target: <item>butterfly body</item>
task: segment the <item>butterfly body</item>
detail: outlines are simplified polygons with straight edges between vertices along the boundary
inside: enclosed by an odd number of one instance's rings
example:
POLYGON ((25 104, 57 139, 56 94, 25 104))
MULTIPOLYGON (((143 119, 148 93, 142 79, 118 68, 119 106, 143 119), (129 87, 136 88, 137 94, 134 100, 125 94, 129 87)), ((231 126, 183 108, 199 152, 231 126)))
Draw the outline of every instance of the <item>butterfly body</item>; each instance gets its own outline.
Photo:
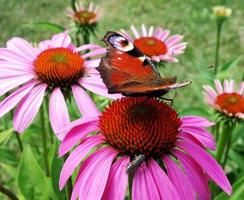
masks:
POLYGON ((103 57, 97 70, 99 71, 102 78, 104 82, 107 87, 110 94, 116 93, 120 93, 126 96, 131 96, 135 97, 142 96, 160 96, 166 94, 169 90, 184 86, 189 84, 191 82, 187 81, 176 84, 176 77, 170 77, 162 78, 154 65, 148 57, 144 55, 141 51, 123 36, 115 32, 109 32, 104 36, 103 40, 107 45, 107 54, 103 57))

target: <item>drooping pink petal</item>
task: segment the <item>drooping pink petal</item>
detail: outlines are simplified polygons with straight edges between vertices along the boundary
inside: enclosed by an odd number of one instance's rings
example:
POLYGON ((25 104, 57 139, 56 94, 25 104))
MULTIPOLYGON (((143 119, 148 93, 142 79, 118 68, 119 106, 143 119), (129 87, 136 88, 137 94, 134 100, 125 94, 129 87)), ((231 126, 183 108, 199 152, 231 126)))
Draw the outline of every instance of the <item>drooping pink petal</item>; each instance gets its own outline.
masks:
POLYGON ((152 159, 149 159, 148 162, 149 170, 155 182, 158 189, 159 194, 161 198, 159 199, 170 200, 181 200, 180 196, 174 185, 172 183, 168 176, 165 173, 162 168, 158 165, 156 161, 152 159))
POLYGON ((83 77, 79 82, 83 87, 95 93, 105 97, 113 99, 117 99, 122 97, 122 95, 118 94, 109 94, 108 91, 107 87, 105 85, 102 81, 101 78, 93 77, 83 77))
POLYGON ((78 52, 83 51, 90 49, 96 49, 101 48, 101 46, 94 44, 86 44, 84 45, 83 45, 74 49, 74 52, 78 52))
POLYGON ((126 191, 128 183, 128 175, 125 170, 127 165, 129 162, 129 157, 125 156, 123 156, 123 157, 115 162, 112 167, 110 171, 106 187, 103 194, 102 200, 124 200, 126 195, 126 191))
POLYGON ((202 169, 195 160, 194 161, 191 157, 176 149, 172 152, 175 155, 180 162, 184 169, 192 186, 195 190, 199 199, 200 200, 209 200, 211 199, 211 195, 208 186, 208 182, 205 174, 202 169))
POLYGON ((27 83, 21 87, 11 94, 0 103, 0 117, 1 117, 12 109, 26 96, 37 83, 36 81, 29 81, 31 82, 27 83))
POLYGON ((80 87, 75 85, 72 85, 72 91, 76 102, 80 111, 83 116, 92 116, 96 115, 96 117, 99 113, 99 111, 95 104, 92 100, 90 96, 80 87))
POLYGON ((188 179, 188 178, 177 165, 174 161, 171 160, 168 156, 164 156, 163 159, 164 164, 167 170, 167 173, 170 179, 174 185, 180 195, 182 200, 195 200, 194 190, 193 189, 191 184, 188 179))
POLYGON ((171 46, 175 45, 175 44, 180 42, 183 38, 183 36, 181 35, 172 35, 172 36, 168 38, 165 42, 167 46, 171 46))
POLYGON ((14 114, 14 119, 13 121, 15 130, 20 133, 24 131, 31 123, 34 119, 40 107, 44 97, 45 91, 47 87, 47 85, 45 84, 39 84, 31 90, 31 92, 27 95, 25 97, 20 103, 17 108, 14 114))
POLYGON ((211 156, 204 150, 197 145, 188 141, 187 142, 183 141, 177 141, 175 145, 189 153, 192 157, 205 171, 213 181, 223 189, 226 193, 230 195, 232 191, 232 188, 222 168, 221 167, 213 157, 211 156))
MULTIPOLYGON (((92 116, 94 117, 84 117, 76 121, 80 122, 79 123, 79 125, 74 126, 66 135, 61 144, 59 150, 59 156, 63 156, 65 154, 77 143, 84 137, 91 132, 96 131, 98 130, 97 123, 98 117, 96 116, 92 116)), ((64 131, 66 130, 61 130, 64 131)))
POLYGON ((80 180, 79 183, 79 199, 101 199, 102 196, 107 183, 108 178, 111 166, 114 159, 118 153, 113 149, 109 147, 105 147, 92 154, 84 163, 84 168, 82 165, 81 168, 83 168, 78 180, 80 180))
POLYGON ((204 128, 198 127, 186 127, 181 130, 185 132, 185 133, 190 134, 200 142, 206 147, 212 150, 215 150, 216 147, 215 140, 211 133, 210 133, 206 130, 204 128))
POLYGON ((61 171, 60 175, 59 186, 60 190, 62 190, 70 176, 72 175, 75 169, 79 164, 85 157, 93 147, 102 143, 103 141, 103 137, 100 135, 96 135, 98 136, 92 136, 84 139, 80 145, 71 153, 65 162, 61 171))
POLYGON ((163 30, 159 36, 158 37, 159 40, 164 41, 165 41, 165 39, 169 36, 170 32, 169 30, 163 30))
POLYGON ((83 57, 84 59, 90 57, 96 56, 106 53, 107 49, 105 48, 99 48, 101 49, 97 49, 90 52, 82 55, 82 59, 83 57))
POLYGON ((211 96, 214 98, 218 97, 217 96, 217 93, 216 92, 212 87, 208 85, 204 85, 203 87, 206 92, 211 96))
POLYGON ((149 169, 145 163, 142 163, 142 164, 136 171, 133 177, 132 188, 132 199, 135 200, 151 200, 160 199, 160 197, 158 189, 154 179, 153 180, 153 176, 151 174, 149 169))
POLYGON ((33 74, 23 74, 25 75, 14 76, 2 78, 0 80, 0 96, 4 95, 7 92, 13 89, 18 86, 22 85, 22 84, 27 82, 34 78, 33 74))
POLYGON ((222 94, 223 92, 223 88, 221 82, 218 80, 214 80, 215 86, 218 93, 218 94, 222 94))
POLYGON ((71 39, 70 36, 69 36, 67 31, 60 33, 53 36, 51 40, 51 45, 49 46, 53 48, 58 47, 69 47, 71 43, 71 39))
POLYGON ((36 48, 32 47, 32 45, 25 40, 21 38, 15 37, 13 38, 7 42, 7 48, 18 54, 20 56, 31 62, 32 62, 36 59, 38 52, 36 48))
POLYGON ((49 107, 49 117, 52 128, 57 136, 59 140, 62 140, 64 137, 66 133, 64 132, 60 132, 60 130, 67 126, 69 123, 70 122, 69 115, 65 100, 60 88, 55 88, 52 92, 50 96, 49 107))
POLYGON ((190 126, 199 127, 207 127, 212 126, 216 123, 211 122, 205 118, 204 117, 194 116, 184 116, 186 117, 182 117, 182 125, 180 126, 185 127, 192 127, 190 126))
POLYGON ((0 78, 4 78, 23 75, 33 74, 33 76, 35 76, 35 72, 33 71, 32 66, 25 65, 21 64, 15 64, 8 61, 1 61, 0 59, 0 78))

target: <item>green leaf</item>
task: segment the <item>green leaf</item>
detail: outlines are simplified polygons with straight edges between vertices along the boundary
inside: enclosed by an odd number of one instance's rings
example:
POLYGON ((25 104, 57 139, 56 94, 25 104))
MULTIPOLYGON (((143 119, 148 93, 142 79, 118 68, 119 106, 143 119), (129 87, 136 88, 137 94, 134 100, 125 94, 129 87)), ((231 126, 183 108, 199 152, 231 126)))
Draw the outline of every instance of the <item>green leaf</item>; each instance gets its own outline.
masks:
POLYGON ((231 196, 232 197, 230 197, 223 192, 219 194, 216 198, 213 199, 216 200, 239 200, 244 199, 244 176, 242 177, 233 184, 233 192, 231 196))
POLYGON ((35 22, 37 23, 33 23, 32 25, 38 28, 41 28, 50 30, 56 33, 62 32, 65 31, 65 28, 62 26, 61 25, 49 22, 35 22))
POLYGON ((46 178, 42 170, 38 164, 35 157, 34 156, 30 147, 31 146, 25 146, 25 148, 22 154, 18 173, 18 182, 19 188, 24 197, 28 200, 44 200, 48 199, 49 194, 48 185, 46 178))
POLYGON ((221 71, 225 71, 237 66, 238 62, 241 60, 241 56, 238 57, 233 59, 232 59, 226 63, 221 66, 221 71))
POLYGON ((13 165, 17 165, 17 159, 16 152, 13 151, 13 150, 5 148, 0 148, 0 164, 1 162, 3 163, 13 165))
POLYGON ((5 141, 6 142, 11 136, 13 132, 13 128, 6 130, 0 133, 0 143, 1 143, 5 141))

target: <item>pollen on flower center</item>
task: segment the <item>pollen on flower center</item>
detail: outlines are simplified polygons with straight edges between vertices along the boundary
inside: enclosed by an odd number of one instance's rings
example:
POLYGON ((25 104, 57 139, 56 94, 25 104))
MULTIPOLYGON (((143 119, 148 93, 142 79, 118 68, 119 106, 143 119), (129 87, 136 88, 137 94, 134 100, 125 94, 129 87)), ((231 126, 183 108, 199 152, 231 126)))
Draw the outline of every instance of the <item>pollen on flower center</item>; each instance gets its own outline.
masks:
POLYGON ((162 55, 167 53, 167 47, 165 43, 161 41, 154 37, 143 37, 136 39, 134 42, 135 46, 139 48, 145 55, 150 56, 155 56, 162 55))
POLYGON ((95 19, 96 17, 96 13, 84 10, 83 11, 79 11, 75 13, 75 17, 78 21, 80 24, 89 24, 91 20, 95 19))
POLYGON ((57 48, 54 48, 48 49, 44 51, 39 54, 34 62, 35 71, 37 74, 40 80, 50 85, 64 87, 76 82, 83 75, 84 71, 84 59, 82 59, 78 53, 73 52, 69 49, 61 47, 57 48))
POLYGON ((136 154, 155 155, 161 152, 167 151, 174 146, 174 143, 179 132, 179 128, 181 123, 180 119, 176 111, 166 104, 154 98, 147 99, 144 97, 139 98, 123 98, 118 101, 114 101, 100 116, 98 124, 102 134, 106 137, 106 141, 112 146, 117 149, 122 153, 127 154, 136 154))
POLYGON ((224 93, 217 96, 215 103, 221 110, 225 110, 229 113, 235 114, 238 113, 244 113, 244 97, 241 95, 237 93, 224 93))

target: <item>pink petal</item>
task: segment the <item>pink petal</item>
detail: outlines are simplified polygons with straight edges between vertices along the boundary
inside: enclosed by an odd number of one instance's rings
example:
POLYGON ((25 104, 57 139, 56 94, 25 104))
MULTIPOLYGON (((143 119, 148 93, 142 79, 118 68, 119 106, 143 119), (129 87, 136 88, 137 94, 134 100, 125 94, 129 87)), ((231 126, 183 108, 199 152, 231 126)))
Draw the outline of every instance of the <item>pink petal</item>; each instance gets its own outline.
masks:
POLYGON ((175 149, 172 153, 175 155, 180 162, 184 169, 186 174, 187 174, 189 180, 192 184, 192 186, 195 190, 197 193, 199 200, 209 200, 211 199, 211 195, 208 186, 208 182, 206 178, 206 176, 201 167, 190 157, 180 151, 175 149))
POLYGON ((229 85, 229 81, 228 80, 224 80, 224 92, 229 93, 230 91, 229 85))
POLYGON ((99 48, 101 49, 97 49, 90 52, 82 55, 82 59, 83 57, 84 59, 90 57, 96 56, 106 53, 107 49, 105 48, 99 48))
POLYGON ((51 40, 43 40, 45 41, 41 41, 38 46, 38 47, 40 51, 40 52, 45 50, 49 48, 51 48, 51 40))
POLYGON ((97 123, 98 117, 96 116, 92 116, 94 117, 84 117, 79 120, 77 120, 79 123, 79 125, 74 126, 66 135, 61 144, 59 150, 59 156, 63 156, 65 154, 77 143, 84 137, 91 132, 96 131, 98 130, 97 123))
POLYGON ((171 160, 168 156, 164 156, 163 159, 164 164, 167 169, 167 173, 170 179, 176 188, 181 197, 182 200, 194 200, 195 198, 194 191, 192 188, 191 184, 188 179, 187 177, 177 165, 174 161, 171 160))
POLYGON ((101 48, 101 46, 94 44, 86 44, 84 45, 83 45, 74 49, 74 52, 78 52, 87 50, 92 49, 97 49, 101 48))
POLYGON ((85 66, 90 68, 94 68, 98 67, 101 60, 102 59, 94 59, 92 60, 86 60, 85 62, 85 66))
POLYGON ((218 94, 222 94, 223 92, 223 88, 220 81, 218 80, 214 80, 215 86, 218 93, 218 94))
POLYGON ((160 197, 158 189, 154 179, 150 172, 150 171, 145 163, 141 163, 143 164, 136 170, 134 177, 133 175, 132 192, 132 199, 135 200, 153 200, 160 199, 160 197))
POLYGON ((148 36, 151 37, 153 36, 154 28, 153 26, 150 26, 148 33, 148 36))
POLYGON ((26 74, 28 75, 22 75, 9 77, 1 78, 0 81, 0 96, 4 95, 7 92, 22 84, 27 82, 34 78, 35 77, 31 74, 26 74))
POLYGON ((90 96, 80 87, 75 85, 72 85, 72 89, 74 97, 80 111, 83 116, 92 116, 96 115, 96 117, 99 113, 99 111, 95 104, 92 100, 90 96))
POLYGON ((168 47, 171 46, 175 45, 175 44, 180 42, 183 38, 183 36, 181 35, 174 35, 170 37, 169 37, 165 42, 168 47))
POLYGON ((133 39, 128 32, 123 29, 121 29, 120 34, 122 34, 126 39, 127 37, 127 40, 131 41, 132 43, 133 39))
POLYGON ((31 82, 27 83, 21 87, 11 94, 0 103, 0 117, 1 117, 15 107, 20 101, 21 100, 26 96, 37 83, 36 81, 29 81, 31 82))
POLYGON ((35 76, 35 72, 33 71, 32 66, 25 65, 23 64, 15 64, 8 61, 0 61, 0 78, 4 78, 8 77, 24 75, 33 74, 33 76, 35 76))
POLYGON ((231 93, 235 91, 234 86, 235 85, 234 80, 230 80, 229 85, 229 92, 231 92, 231 93))
POLYGON ((109 147, 104 147, 106 148, 101 149, 95 153, 92 154, 85 162, 83 166, 81 166, 82 170, 82 172, 79 177, 80 182, 79 183, 79 199, 89 199, 93 200, 97 199, 101 199, 102 196, 107 183, 108 178, 111 166, 113 161, 117 154, 117 152, 113 149, 109 147))
POLYGON ((69 123, 70 122, 69 115, 65 100, 60 88, 55 88, 52 92, 50 96, 49 107, 49 117, 52 128, 60 141, 61 140, 65 137, 66 132, 59 132, 62 128, 66 127, 69 123))
POLYGON ((220 186, 226 193, 230 195, 232 191, 232 188, 223 170, 220 165, 216 162, 217 161, 211 157, 208 153, 197 145, 193 143, 181 141, 177 141, 176 143, 176 147, 177 146, 189 153, 193 158, 204 170, 213 180, 216 184, 220 186))
POLYGON ((168 177, 163 170, 157 163, 157 162, 150 158, 148 162, 149 170, 156 184, 161 198, 159 199, 170 200, 181 200, 180 196, 176 189, 169 178, 168 177))
POLYGON ((128 176, 125 170, 126 166, 129 162, 129 158, 130 157, 124 156, 123 157, 115 162, 112 167, 110 171, 110 172, 106 187, 103 194, 102 200, 124 200, 126 195, 126 191, 128 183, 128 176))
POLYGON ((185 127, 187 128, 183 128, 182 132, 183 131, 186 133, 191 135, 204 145, 206 147, 212 150, 215 150, 216 146, 215 144, 215 140, 211 133, 210 133, 206 130, 200 127, 185 127))
POLYGON ((51 45, 49 46, 53 48, 58 47, 69 47, 71 43, 71 39, 66 30, 65 32, 64 32, 57 34, 54 35, 51 40, 51 45))
POLYGON ((169 36, 170 32, 169 30, 163 30, 159 36, 158 37, 159 40, 164 41, 165 41, 165 39, 169 36))
POLYGON ((61 171, 60 175, 59 186, 60 190, 62 190, 70 176, 71 176, 75 169, 79 164, 85 157, 93 147, 102 143, 104 138, 99 135, 96 136, 92 136, 84 139, 80 145, 71 153, 65 162, 61 171))
POLYGON ((206 127, 213 126, 215 123, 208 121, 206 118, 198 116, 184 116, 186 117, 182 117, 182 127, 192 127, 190 126, 197 127, 206 127))
POLYGON ((145 24, 143 24, 141 25, 142 33, 143 37, 146 37, 147 36, 147 32, 145 24))
POLYGON ((117 99, 122 97, 122 95, 118 94, 110 94, 109 95, 108 90, 104 83, 103 83, 101 78, 87 77, 83 77, 79 82, 84 88, 102 96, 113 99, 117 99))
POLYGON ((136 29, 134 25, 133 26, 132 24, 131 29, 134 35, 135 39, 139 38, 140 36, 140 35, 136 29))
POLYGON ((13 38, 7 42, 7 48, 18 54, 18 55, 31 62, 32 62, 36 59, 38 52, 32 45, 25 40, 21 38, 15 37, 13 38))
POLYGON ((204 85, 203 87, 204 89, 211 97, 216 98, 217 97, 217 93, 216 92, 212 87, 208 85, 204 85))
POLYGON ((242 95, 244 90, 244 82, 241 82, 238 90, 238 93, 242 95))
POLYGON ((15 130, 21 133, 22 132, 29 126, 34 119, 42 103, 47 86, 46 84, 40 84, 35 87, 32 90, 29 94, 25 96, 18 106, 14 114, 14 119, 13 121, 15 130))
POLYGON ((21 56, 13 51, 9 50, 5 48, 0 48, 0 60, 10 61, 11 62, 17 64, 31 65, 32 62, 31 62, 22 56, 21 56))

